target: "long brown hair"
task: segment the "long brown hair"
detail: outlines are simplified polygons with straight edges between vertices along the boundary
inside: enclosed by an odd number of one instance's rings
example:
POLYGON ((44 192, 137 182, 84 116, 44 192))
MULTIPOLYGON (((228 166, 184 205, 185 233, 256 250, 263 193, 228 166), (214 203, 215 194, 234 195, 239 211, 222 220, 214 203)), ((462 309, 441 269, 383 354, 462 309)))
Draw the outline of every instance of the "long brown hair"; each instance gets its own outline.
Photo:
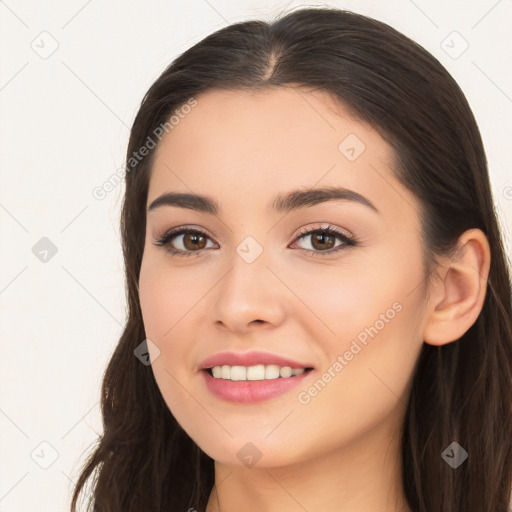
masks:
POLYGON ((370 123, 395 150, 395 176, 420 200, 423 248, 433 266, 436 256, 450 254, 459 236, 467 229, 480 228, 490 243, 491 261, 484 306, 475 323, 458 341, 439 347, 424 344, 417 365, 403 427, 402 444, 403 487, 411 509, 418 512, 508 512, 512 480, 512 376, 511 281, 490 188, 486 159, 479 130, 463 92, 442 65, 419 45, 386 24, 358 14, 331 8, 303 8, 278 17, 274 22, 252 21, 236 23, 214 32, 176 58, 149 89, 142 102, 132 128, 127 154, 126 188, 122 210, 121 227, 126 276, 128 314, 125 329, 106 369, 102 389, 103 432, 82 470, 71 503, 73 512, 92 478, 88 504, 96 512, 158 512, 204 510, 214 482, 214 463, 179 426, 164 402, 150 368, 134 357, 134 349, 146 338, 138 295, 138 280, 144 246, 148 184, 154 152, 132 165, 130 158, 180 106, 201 93, 215 88, 237 90, 289 85, 327 91, 364 121, 370 123), (470 456, 457 470, 452 468, 440 457, 443 450, 456 439, 470 456))

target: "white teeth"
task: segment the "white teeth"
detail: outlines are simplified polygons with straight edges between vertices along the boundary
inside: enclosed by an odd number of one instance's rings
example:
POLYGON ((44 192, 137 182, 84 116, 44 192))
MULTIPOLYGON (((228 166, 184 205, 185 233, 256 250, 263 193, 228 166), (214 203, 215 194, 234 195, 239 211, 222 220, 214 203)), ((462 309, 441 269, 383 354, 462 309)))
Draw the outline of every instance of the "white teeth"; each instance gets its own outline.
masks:
POLYGON ((267 365, 265 371, 265 379, 277 379, 280 375, 280 371, 279 366, 275 365, 267 365))
POLYGON ((243 380, 247 380, 247 368, 243 366, 232 366, 231 369, 231 374, 230 376, 231 380, 236 381, 243 380))
POLYGON ((287 366, 288 367, 282 367, 280 370, 280 375, 282 378, 286 378, 291 377, 292 373, 292 368, 287 366))
POLYGON ((255 365, 257 366, 252 366, 247 368, 247 380, 263 380, 265 377, 265 366, 263 365, 255 365))
POLYGON ((292 369, 290 366, 280 367, 277 365, 265 365, 261 364, 248 367, 242 366, 231 366, 227 365, 219 366, 215 366, 211 368, 212 374, 214 378, 221 378, 226 380, 241 381, 247 380, 251 381, 266 380, 273 380, 279 378, 288 378, 292 376, 296 376, 304 373, 305 369, 303 368, 292 369))

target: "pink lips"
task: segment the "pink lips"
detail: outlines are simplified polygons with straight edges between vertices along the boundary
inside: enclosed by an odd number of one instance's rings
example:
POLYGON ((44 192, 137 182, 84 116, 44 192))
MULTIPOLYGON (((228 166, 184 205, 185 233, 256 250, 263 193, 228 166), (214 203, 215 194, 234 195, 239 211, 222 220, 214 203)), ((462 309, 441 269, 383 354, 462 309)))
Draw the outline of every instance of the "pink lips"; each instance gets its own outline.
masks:
POLYGON ((233 366, 252 366, 261 364, 266 365, 277 365, 281 367, 288 366, 293 369, 302 368, 312 368, 312 365, 305 364, 283 357, 269 353, 253 351, 245 353, 224 352, 215 355, 203 361, 199 367, 207 387, 211 393, 223 400, 238 403, 248 403, 259 402, 273 398, 285 393, 298 385, 313 372, 307 370, 299 375, 286 378, 268 379, 253 381, 235 381, 213 377, 208 370, 210 367, 226 365, 233 366))

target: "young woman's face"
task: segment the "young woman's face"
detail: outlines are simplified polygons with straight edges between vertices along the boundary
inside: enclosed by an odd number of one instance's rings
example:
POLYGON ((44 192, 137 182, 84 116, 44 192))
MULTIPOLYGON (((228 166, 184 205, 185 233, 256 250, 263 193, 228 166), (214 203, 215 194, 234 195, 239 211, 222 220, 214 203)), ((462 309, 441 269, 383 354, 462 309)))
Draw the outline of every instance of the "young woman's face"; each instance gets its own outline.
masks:
POLYGON ((163 138, 157 150, 149 186, 146 237, 140 279, 140 299, 155 379, 169 408, 186 432, 211 457, 225 464, 267 467, 296 463, 371 439, 389 439, 401 425, 414 368, 423 340, 426 285, 422 261, 417 200, 393 177, 391 148, 374 130, 340 111, 325 93, 283 88, 259 92, 211 91, 196 98, 198 103, 163 138), (155 200, 167 194, 203 195, 216 205, 216 212, 202 200, 162 201, 150 208, 155 200), (156 242, 174 228, 185 228, 190 231, 172 236, 164 247, 156 242), (229 359, 224 354, 247 355, 258 352, 253 359, 229 359), (338 195, 318 192, 303 196, 308 190, 339 189, 338 195), (202 367, 218 366, 214 377, 202 367), (300 370, 291 377, 286 365, 300 370), (205 361, 223 353, 215 363, 205 361), (293 360, 289 365, 277 358, 293 360), (324 231, 329 226, 339 233, 324 231))

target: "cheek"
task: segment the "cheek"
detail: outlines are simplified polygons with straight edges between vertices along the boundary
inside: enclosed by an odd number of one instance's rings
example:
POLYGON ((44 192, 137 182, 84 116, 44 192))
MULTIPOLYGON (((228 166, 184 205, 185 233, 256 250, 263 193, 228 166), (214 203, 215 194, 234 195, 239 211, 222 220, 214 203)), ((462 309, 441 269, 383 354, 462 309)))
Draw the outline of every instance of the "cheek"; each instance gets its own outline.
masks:
POLYGON ((189 388, 188 383, 194 370, 193 365, 197 360, 191 341, 197 331, 198 321, 197 315, 201 300, 208 288, 204 275, 191 280, 190 273, 179 269, 172 269, 160 260, 155 265, 149 258, 142 263, 139 281, 139 297, 146 336, 158 347, 159 353, 158 358, 152 360, 152 369, 157 383, 168 406, 174 414, 180 409, 188 397, 181 386, 189 388))
POLYGON ((165 344, 167 340, 172 338, 175 331, 187 324, 188 318, 188 313, 204 294, 204 283, 199 279, 191 280, 188 273, 175 269, 166 268, 165 262, 160 261, 156 264, 152 264, 149 256, 147 262, 143 260, 139 280, 139 296, 142 313, 147 336, 165 344))
POLYGON ((381 425, 387 428, 399 425, 405 413, 411 379, 422 344, 414 327, 417 316, 417 309, 410 297, 406 301, 403 296, 399 304, 395 302, 395 308, 377 307, 365 312, 366 320, 361 323, 352 321, 349 316, 343 332, 324 345, 328 363, 320 370, 317 380, 308 387, 298 389, 296 399, 297 408, 296 421, 303 430, 302 434, 317 439, 317 451, 328 450, 331 444, 347 444, 366 432, 381 425), (382 312, 386 321, 378 316, 382 312))
POLYGON ((184 307, 188 301, 186 296, 187 292, 185 288, 181 289, 177 288, 179 281, 169 278, 164 269, 155 265, 151 266, 143 261, 139 282, 139 296, 146 337, 159 348, 158 358, 152 358, 152 369, 157 383, 169 407, 176 399, 175 393, 176 383, 171 376, 181 381, 180 373, 184 372, 187 367, 184 363, 186 344, 186 336, 180 336, 180 330, 186 322, 184 307), (184 340, 180 345, 179 339, 184 340))
POLYGON ((326 417, 330 425, 353 420, 345 415, 347 411, 357 411, 360 419, 380 416, 400 401, 406 402, 409 383, 422 345, 421 330, 423 302, 425 291, 421 285, 423 273, 420 260, 400 261, 390 252, 388 260, 383 253, 379 259, 364 269, 346 266, 327 273, 323 270, 324 280, 311 274, 302 279, 295 290, 300 297, 307 297, 308 311, 301 325, 309 331, 310 336, 323 351, 325 363, 319 379, 312 388, 302 389, 297 402, 308 407, 315 417, 326 417), (419 261, 412 266, 410 261, 419 261))
POLYGON ((297 313, 303 310, 304 314, 297 315, 308 329, 311 339, 326 338, 336 345, 341 340, 345 340, 356 334, 367 325, 370 320, 377 321, 379 313, 388 310, 397 299, 397 293, 392 290, 399 290, 400 284, 391 276, 387 275, 387 282, 369 266, 364 268, 352 262, 345 263, 329 267, 301 268, 283 272, 285 282, 293 283, 293 292, 301 299, 297 308, 297 313))

